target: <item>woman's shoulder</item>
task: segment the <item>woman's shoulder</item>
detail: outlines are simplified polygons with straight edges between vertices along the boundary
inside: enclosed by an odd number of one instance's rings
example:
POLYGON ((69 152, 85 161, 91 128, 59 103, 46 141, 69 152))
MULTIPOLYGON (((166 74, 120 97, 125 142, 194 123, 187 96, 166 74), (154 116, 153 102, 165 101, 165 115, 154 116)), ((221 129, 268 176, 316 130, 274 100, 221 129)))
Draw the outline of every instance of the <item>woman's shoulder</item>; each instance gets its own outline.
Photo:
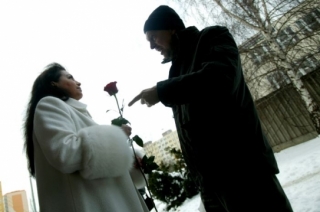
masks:
POLYGON ((42 105, 54 105, 56 107, 63 106, 63 107, 67 105, 65 101, 64 101, 59 98, 51 96, 47 96, 45 97, 44 97, 38 102, 37 107, 41 106, 42 105))
POLYGON ((39 102, 39 103, 42 102, 60 102, 58 103, 65 102, 59 98, 52 96, 46 96, 42 98, 39 102))

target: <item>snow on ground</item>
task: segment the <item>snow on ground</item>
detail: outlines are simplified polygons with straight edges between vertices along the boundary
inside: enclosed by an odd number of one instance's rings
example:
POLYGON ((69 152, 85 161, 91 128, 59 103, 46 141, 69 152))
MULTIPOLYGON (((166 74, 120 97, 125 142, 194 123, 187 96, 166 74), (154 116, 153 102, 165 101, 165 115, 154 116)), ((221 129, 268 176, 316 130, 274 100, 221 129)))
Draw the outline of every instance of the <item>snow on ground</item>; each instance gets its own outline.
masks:
MULTIPOLYGON (((286 193, 293 208, 294 212, 320 212, 320 137, 317 138, 286 149, 280 152, 275 154, 278 164, 280 172, 277 176, 286 193)), ((170 212, 195 212, 199 211, 200 201, 200 196, 197 195, 192 198, 187 200, 178 208, 170 210, 170 212)), ((165 204, 159 201, 155 200, 155 202, 158 212, 165 212, 165 204)), ((155 212, 154 208, 151 212, 155 212)))

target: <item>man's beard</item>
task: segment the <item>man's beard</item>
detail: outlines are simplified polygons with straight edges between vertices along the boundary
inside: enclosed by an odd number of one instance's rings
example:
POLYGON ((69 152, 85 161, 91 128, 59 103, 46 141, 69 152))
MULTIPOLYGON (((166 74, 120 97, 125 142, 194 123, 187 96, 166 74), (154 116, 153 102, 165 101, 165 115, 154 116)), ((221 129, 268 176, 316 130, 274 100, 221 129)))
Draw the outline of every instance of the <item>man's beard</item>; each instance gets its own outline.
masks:
POLYGON ((172 58, 173 53, 172 55, 172 50, 168 50, 167 54, 168 55, 164 57, 162 62, 160 63, 164 64, 170 62, 171 62, 173 57, 172 58))
MULTIPOLYGON (((172 61, 174 52, 173 53, 174 45, 174 39, 171 39, 170 44, 170 49, 167 50, 167 56, 164 57, 162 62, 160 63, 164 64, 172 61)), ((171 36, 173 37, 172 38, 176 35, 175 34, 171 36)))

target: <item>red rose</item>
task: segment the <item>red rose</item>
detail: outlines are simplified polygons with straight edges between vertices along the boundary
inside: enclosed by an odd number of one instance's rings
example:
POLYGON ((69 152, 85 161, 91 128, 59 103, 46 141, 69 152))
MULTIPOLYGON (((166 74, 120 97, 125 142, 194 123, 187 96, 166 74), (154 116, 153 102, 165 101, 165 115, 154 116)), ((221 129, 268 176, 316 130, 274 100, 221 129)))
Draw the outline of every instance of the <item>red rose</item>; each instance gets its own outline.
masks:
POLYGON ((118 91, 116 84, 118 82, 112 82, 108 84, 104 87, 104 91, 108 92, 110 96, 111 96, 117 93, 118 91))

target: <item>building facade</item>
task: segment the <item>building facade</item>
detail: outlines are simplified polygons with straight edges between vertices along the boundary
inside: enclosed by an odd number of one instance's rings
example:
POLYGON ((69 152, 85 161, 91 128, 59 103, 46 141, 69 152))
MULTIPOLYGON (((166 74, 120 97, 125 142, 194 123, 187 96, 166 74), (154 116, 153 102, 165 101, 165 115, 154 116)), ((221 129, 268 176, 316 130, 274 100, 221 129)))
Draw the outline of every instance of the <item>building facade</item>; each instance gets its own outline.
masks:
POLYGON ((2 193, 2 189, 1 182, 0 183, 0 212, 4 212, 4 201, 2 193))
POLYGON ((304 1, 306 2, 289 11, 286 15, 275 21, 273 25, 267 33, 260 32, 255 35, 239 46, 245 77, 251 92, 256 100, 260 99, 281 88, 286 86, 296 80, 300 80, 300 78, 316 70, 320 67, 320 14, 320 3, 317 1, 304 1))
POLYGON ((165 164, 169 164, 173 162, 174 160, 173 156, 169 153, 169 150, 173 148, 178 149, 176 150, 181 150, 181 149, 178 136, 176 131, 168 130, 162 134, 162 138, 156 141, 152 142, 148 142, 144 144, 144 150, 146 154, 148 157, 152 155, 155 156, 155 161, 159 166, 162 161, 165 164))
POLYGON ((310 106, 308 110, 306 105, 320 105, 320 12, 320 2, 313 0, 302 1, 302 3, 274 21, 272 25, 258 33, 239 46, 243 68, 245 78, 251 92, 253 94, 263 129, 274 151, 278 152, 284 149, 312 139, 318 136, 314 123, 310 117, 310 106))
POLYGON ((29 210, 26 192, 23 190, 19 190, 21 191, 16 191, 8 193, 4 195, 4 204, 5 212, 29 212, 29 210))

